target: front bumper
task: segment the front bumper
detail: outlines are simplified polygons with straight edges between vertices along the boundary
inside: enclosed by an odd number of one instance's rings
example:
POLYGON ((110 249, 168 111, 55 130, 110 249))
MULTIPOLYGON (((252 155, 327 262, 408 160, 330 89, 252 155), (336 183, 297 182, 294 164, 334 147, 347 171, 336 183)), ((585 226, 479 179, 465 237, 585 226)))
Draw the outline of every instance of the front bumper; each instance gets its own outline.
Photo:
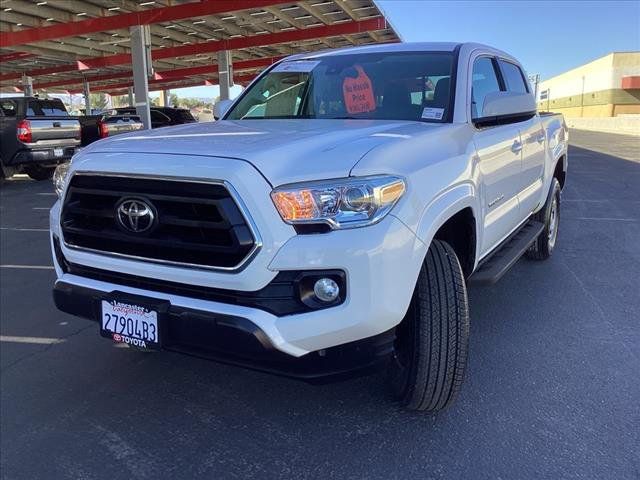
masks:
MULTIPOLYGON (((190 296, 185 289, 144 289, 122 283, 116 283, 65 272, 54 252, 54 262, 58 278, 57 283, 107 294, 116 291, 169 301, 174 307, 220 315, 244 318, 261 330, 275 349, 294 357, 300 357, 313 352, 374 336, 394 328, 402 319, 408 309, 420 266, 426 252, 423 244, 397 219, 389 217, 379 224, 371 227, 326 234, 293 237, 282 247, 271 261, 270 268, 274 271, 307 271, 337 269, 346 272, 347 296, 342 304, 324 309, 279 316, 263 309, 190 296)), ((52 251, 58 236, 59 231, 52 236, 52 251)), ((60 253, 66 257, 68 250, 62 247, 60 253)))
MULTIPOLYGON (((332 381, 372 372, 384 366, 392 353, 395 336, 393 330, 365 339, 307 354, 299 358, 293 357, 277 350, 266 333, 246 318, 226 314, 222 314, 170 305, 167 316, 167 327, 163 342, 164 349, 295 378, 315 383, 332 381)), ((58 309, 67 313, 97 321, 100 317, 99 309, 100 301, 105 292, 68 283, 64 281, 57 281, 53 291, 54 301, 58 309)))

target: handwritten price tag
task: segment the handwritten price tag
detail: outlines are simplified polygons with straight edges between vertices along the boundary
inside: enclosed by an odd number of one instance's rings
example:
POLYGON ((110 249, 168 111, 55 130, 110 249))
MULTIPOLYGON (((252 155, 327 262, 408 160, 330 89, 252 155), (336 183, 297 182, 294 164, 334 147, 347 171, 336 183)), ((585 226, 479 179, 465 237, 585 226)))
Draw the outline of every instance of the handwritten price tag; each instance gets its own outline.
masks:
POLYGON ((353 114, 370 112, 376 109, 375 100, 371 81, 360 65, 354 67, 358 71, 358 76, 354 78, 350 77, 346 78, 343 82, 343 95, 346 108, 348 113, 353 114))

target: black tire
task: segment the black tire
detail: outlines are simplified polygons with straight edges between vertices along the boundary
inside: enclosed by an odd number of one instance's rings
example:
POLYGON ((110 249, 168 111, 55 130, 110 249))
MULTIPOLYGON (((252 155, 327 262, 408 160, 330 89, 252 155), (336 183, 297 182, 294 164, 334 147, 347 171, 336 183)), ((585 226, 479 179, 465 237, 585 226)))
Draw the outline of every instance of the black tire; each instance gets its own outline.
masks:
POLYGON ((51 179, 55 171, 55 167, 45 167, 38 165, 30 165, 24 167, 24 172, 32 179, 37 181, 41 181, 51 179))
POLYGON ((0 179, 8 179, 12 177, 16 172, 16 168, 14 167, 3 166, 2 161, 0 158, 0 179))
POLYGON ((434 412, 445 408, 453 402, 462 383, 466 366, 469 335, 469 321, 467 293, 462 269, 454 250, 445 242, 433 240, 421 269, 410 307, 405 317, 396 330, 396 347, 394 357, 389 367, 388 380, 394 395, 406 409, 434 412))
POLYGON ((534 219, 545 224, 545 228, 531 247, 526 253, 527 258, 540 261, 548 259, 552 254, 557 242, 557 238, 560 220, 560 194, 561 190, 560 185, 557 179, 553 177, 547 200, 543 208, 534 215, 534 219))

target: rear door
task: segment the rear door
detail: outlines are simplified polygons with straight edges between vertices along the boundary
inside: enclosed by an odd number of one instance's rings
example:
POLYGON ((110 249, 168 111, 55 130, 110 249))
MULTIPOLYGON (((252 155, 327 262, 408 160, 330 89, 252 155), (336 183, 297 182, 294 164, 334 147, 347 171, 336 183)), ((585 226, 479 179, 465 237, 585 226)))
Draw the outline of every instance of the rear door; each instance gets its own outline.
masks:
MULTIPOLYGON (((536 115, 529 119, 518 123, 519 130, 522 143, 522 168, 518 180, 518 197, 521 215, 523 218, 527 217, 535 210, 541 197, 541 191, 543 184, 543 172, 545 161, 545 132, 539 117, 536 115)), ((498 64, 507 90, 518 93, 530 93, 530 88, 523 71, 519 66, 506 60, 499 59, 498 64)))
MULTIPOLYGON (((484 226, 481 241, 481 256, 485 255, 506 238, 520 222, 517 181, 521 170, 521 142, 518 124, 506 124, 479 128, 475 129, 474 140, 478 157, 478 166, 481 176, 479 186, 484 226)), ((504 84, 499 73, 497 61, 494 57, 483 55, 473 59, 471 86, 471 116, 472 120, 482 117, 484 99, 488 93, 505 90, 504 84)))

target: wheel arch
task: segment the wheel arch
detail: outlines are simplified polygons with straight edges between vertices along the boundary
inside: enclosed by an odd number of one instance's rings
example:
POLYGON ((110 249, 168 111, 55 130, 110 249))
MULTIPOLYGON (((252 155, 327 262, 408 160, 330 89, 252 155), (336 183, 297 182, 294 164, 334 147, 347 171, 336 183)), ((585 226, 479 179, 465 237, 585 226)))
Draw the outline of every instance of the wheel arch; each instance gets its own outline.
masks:
POLYGON ((567 157, 566 153, 559 157, 556 161, 552 178, 557 178, 560 185, 561 190, 563 189, 566 181, 567 165, 567 157))
POLYGON ((474 184, 461 184, 441 194, 428 205, 422 216, 417 233, 421 241, 428 245, 435 239, 443 240, 451 245, 459 259, 465 276, 469 276, 473 271, 477 263, 480 239, 478 234, 480 231, 477 194, 474 184))

